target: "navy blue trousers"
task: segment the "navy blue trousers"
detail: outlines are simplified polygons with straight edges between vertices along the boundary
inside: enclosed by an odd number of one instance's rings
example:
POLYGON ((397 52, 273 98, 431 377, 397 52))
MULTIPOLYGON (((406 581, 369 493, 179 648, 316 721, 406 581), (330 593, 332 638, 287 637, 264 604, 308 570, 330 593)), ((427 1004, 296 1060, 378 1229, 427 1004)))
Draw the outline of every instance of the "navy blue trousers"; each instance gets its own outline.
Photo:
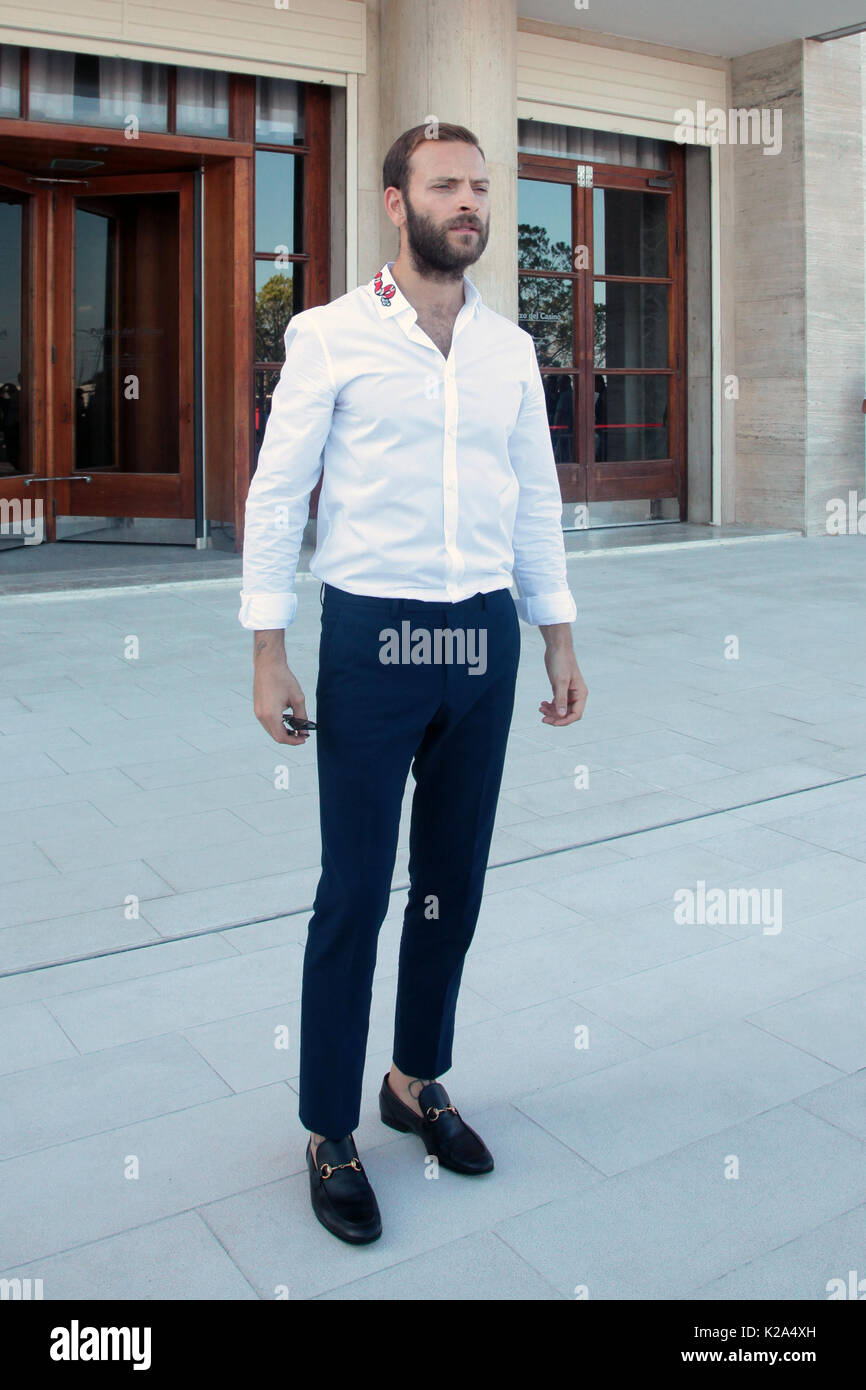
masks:
POLYGON ((321 870, 304 955, 301 1012, 299 1115, 304 1128, 335 1140, 357 1129, 379 930, 388 908, 404 793, 410 768, 415 782, 410 827, 409 893, 402 930, 396 998, 393 1063, 407 1075, 437 1078, 451 1067, 455 1010, 464 961, 479 913, 512 712, 520 646, 519 619, 508 588, 450 603, 357 596, 324 584, 315 718, 322 850, 321 870), (383 662, 381 653, 404 659, 383 662))

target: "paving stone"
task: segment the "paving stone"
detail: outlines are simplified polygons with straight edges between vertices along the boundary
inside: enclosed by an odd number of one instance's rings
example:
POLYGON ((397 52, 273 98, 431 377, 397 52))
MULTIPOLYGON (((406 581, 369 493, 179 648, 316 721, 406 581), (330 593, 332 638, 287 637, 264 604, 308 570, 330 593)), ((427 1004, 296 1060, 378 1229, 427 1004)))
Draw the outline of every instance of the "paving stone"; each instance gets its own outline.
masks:
POLYGON ((750 1118, 774 1105, 789 1101, 837 1077, 838 1073, 826 1064, 738 1019, 573 1081, 534 1092, 518 1102, 525 1113, 606 1175, 623 1172, 750 1118))
MULTIPOLYGON (((739 940, 718 944, 714 949, 692 952, 649 968, 628 973, 575 994, 582 1004, 651 1047, 663 1047, 728 1020, 744 1016, 757 1025, 772 1005, 783 1010, 777 1017, 784 1030, 787 1006, 796 1006, 796 997, 832 981, 843 999, 852 994, 852 1005, 863 990, 862 960, 783 930, 777 936, 765 935, 759 926, 739 940)), ((837 1018, 835 1030, 826 1045, 834 1050, 833 1066, 840 1055, 859 1055, 863 1044, 857 1037, 856 1012, 837 1018)), ((822 1012, 818 994, 812 1002, 817 1016, 831 1014, 837 994, 832 991, 822 1012)), ((687 935, 695 929, 685 925, 677 929, 687 935)))
POLYGON ((0 1278, 41 1278, 44 1300, 127 1300, 133 1302, 156 1300, 254 1300, 258 1297, 195 1211, 191 1212, 144 1225, 115 1236, 79 1246, 65 1254, 43 1257, 35 1263, 1 1271, 0 1278))
POLYGON ((0 1247, 12 1268, 194 1208, 249 1189, 271 1189, 301 1165, 290 1156, 293 1113, 292 1094, 286 1086, 276 1085, 191 1106, 185 1109, 6 1160, 3 1165, 4 1201, 0 1217, 0 1247))
POLYGON ((453 1299, 454 1287, 461 1289, 461 1301, 537 1301, 558 1300, 563 1297, 494 1234, 481 1232, 452 1242, 428 1253, 417 1256, 318 1296, 319 1300, 350 1300, 441 1301, 453 1299))
POLYGON ((77 1055, 75 1046, 42 1002, 33 1002, 7 1006, 0 1009, 0 1074, 25 1074, 27 1070, 46 1063, 77 1055))
POLYGON ((138 978, 209 960, 224 958, 236 954, 231 946, 216 933, 178 941, 147 943, 140 949, 116 950, 72 963, 22 971, 0 977, 0 1007, 51 998, 56 995, 103 985, 120 980, 138 978))
POLYGON ((692 1291, 689 1297, 702 1300, 771 1300, 775 1302, 793 1300, 863 1299, 863 1250, 866 1246, 866 1204, 862 1204, 849 1211, 822 1223, 819 1227, 803 1234, 692 1291))
POLYGON ((171 972, 56 996, 45 1005, 81 1051, 92 1051, 216 1020, 230 1018, 270 1005, 290 1002, 299 997, 302 950, 296 943, 282 947, 189 966, 171 972))
POLYGON ((839 1078, 797 1098, 798 1105, 862 1140, 866 1140, 866 1070, 861 1069, 852 1075, 839 1078))
MULTIPOLYGON (((802 992, 751 1014, 748 1020, 755 1025, 848 1073, 866 1067, 866 1036, 862 1024, 866 1011, 866 970, 802 992)), ((816 970, 810 983, 819 986, 822 970, 816 970)))
POLYGON ((230 1088, 191 1045, 175 1034, 36 1066, 0 1078, 0 1158, 7 1158, 121 1126, 230 1094, 230 1088))
MULTIPOLYGON (((862 1195, 862 1170, 866 1147, 821 1122, 805 1123, 796 1106, 781 1105, 575 1194, 560 1194, 549 1203, 497 1222, 491 1229, 565 1297, 574 1298, 577 1287, 587 1287, 589 1299, 689 1299, 709 1282, 773 1251, 857 1203, 862 1195), (816 1181, 816 1174, 833 1172, 833 1182, 816 1181)), ((751 1292, 731 1277, 729 1297, 818 1297, 820 1265, 791 1270, 792 1280, 765 1284, 763 1293, 751 1292)), ((834 1247, 834 1262, 848 1268, 841 1259, 850 1236, 842 1236, 834 1247)))

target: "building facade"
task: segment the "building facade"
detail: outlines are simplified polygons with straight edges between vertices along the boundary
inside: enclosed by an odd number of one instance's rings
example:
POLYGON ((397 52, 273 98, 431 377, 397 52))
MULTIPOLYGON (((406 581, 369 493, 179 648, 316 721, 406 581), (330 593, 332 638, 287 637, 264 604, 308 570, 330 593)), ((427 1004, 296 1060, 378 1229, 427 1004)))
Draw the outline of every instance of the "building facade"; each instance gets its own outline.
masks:
POLYGON ((417 123, 462 122, 479 136, 491 175, 491 235, 485 255, 469 273, 490 305, 532 333, 544 378, 566 528, 686 521, 827 532, 828 507, 864 493, 863 395, 866 363, 863 37, 858 33, 826 42, 796 34, 737 57, 700 53, 585 28, 519 16, 515 0, 199 0, 168 5, 127 0, 39 0, 28 9, 0 2, 0 488, 4 508, 2 544, 20 543, 35 512, 45 541, 103 536, 242 545, 243 507, 282 357, 282 333, 292 312, 326 302, 371 277, 398 244, 382 205, 381 158, 398 132, 417 123))

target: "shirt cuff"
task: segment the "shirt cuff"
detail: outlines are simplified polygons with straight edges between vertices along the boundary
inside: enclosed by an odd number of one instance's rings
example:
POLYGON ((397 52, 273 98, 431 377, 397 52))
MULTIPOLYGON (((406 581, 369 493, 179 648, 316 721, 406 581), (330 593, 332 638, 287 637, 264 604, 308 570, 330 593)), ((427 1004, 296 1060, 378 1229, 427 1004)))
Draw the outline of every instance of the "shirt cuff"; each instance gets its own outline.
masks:
POLYGON ((528 596, 516 599, 517 614, 523 621, 531 625, 543 625, 572 622, 576 619, 577 613, 575 602, 569 589, 552 594, 528 596))
POLYGON ((238 616, 240 622, 245 628, 263 631, 288 627, 294 620, 297 609, 297 597, 295 593, 249 594, 240 590, 241 604, 238 616))

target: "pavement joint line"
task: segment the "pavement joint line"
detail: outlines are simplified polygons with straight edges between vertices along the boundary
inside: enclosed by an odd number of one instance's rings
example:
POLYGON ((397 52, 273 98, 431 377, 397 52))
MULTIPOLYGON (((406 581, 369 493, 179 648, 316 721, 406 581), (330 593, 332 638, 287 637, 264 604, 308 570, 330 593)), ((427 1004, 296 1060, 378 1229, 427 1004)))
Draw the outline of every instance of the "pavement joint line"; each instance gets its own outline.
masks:
MULTIPOLYGON (((138 594, 181 590, 191 588, 241 587, 242 575, 160 582, 136 582, 111 586, 76 589, 60 588, 46 591, 0 594, 0 604, 34 603, 114 596, 134 592, 138 594)), ((603 547, 577 551, 566 551, 566 563, 631 554, 645 556, 658 553, 778 541, 807 539, 801 531, 782 531, 756 535, 700 538, 603 547)), ((306 571, 297 571, 294 581, 322 583, 320 579, 306 571)), ((563 534, 581 534, 578 530, 563 534)))
MULTIPOLYGON (((488 872, 593 847, 627 839, 656 830, 673 827, 786 798, 859 780, 866 780, 866 772, 853 774, 827 782, 759 798, 732 806, 709 809, 696 814, 574 844, 538 852, 488 866, 488 872)), ((76 957, 62 958, 38 964, 0 971, 0 980, 87 962, 102 958, 212 935, 310 913, 314 906, 310 904, 289 911, 274 913, 233 923, 98 951, 76 957)), ((408 889, 409 881, 392 886, 388 896, 408 889)))

